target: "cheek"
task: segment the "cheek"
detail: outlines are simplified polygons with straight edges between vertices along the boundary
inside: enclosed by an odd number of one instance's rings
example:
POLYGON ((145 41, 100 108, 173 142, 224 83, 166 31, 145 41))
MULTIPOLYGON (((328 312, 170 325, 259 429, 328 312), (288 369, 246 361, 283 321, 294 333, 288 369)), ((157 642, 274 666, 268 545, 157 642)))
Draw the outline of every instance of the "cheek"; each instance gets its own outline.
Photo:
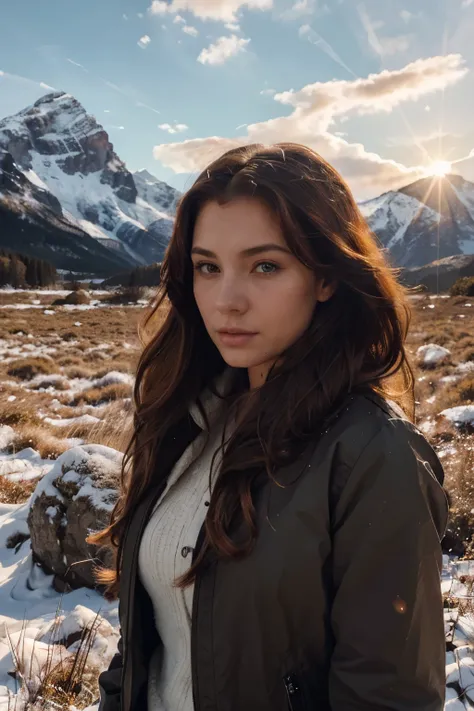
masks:
POLYGON ((273 321, 277 323, 281 326, 286 326, 285 330, 298 329, 304 328, 310 320, 316 304, 316 286, 304 280, 292 279, 280 284, 277 288, 272 290, 272 293, 266 301, 265 309, 273 314, 273 321))

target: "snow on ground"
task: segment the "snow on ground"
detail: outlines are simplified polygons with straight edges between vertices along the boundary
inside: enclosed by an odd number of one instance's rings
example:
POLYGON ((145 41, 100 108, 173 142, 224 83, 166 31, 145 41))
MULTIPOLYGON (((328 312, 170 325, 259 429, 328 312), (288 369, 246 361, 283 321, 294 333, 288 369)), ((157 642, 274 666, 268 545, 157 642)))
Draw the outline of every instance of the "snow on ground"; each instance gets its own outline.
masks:
POLYGON ((474 405, 464 405, 460 406, 454 407, 441 411, 440 415, 456 425, 469 425, 474 426, 474 405))
POLYGON ((452 354, 449 350, 436 344, 427 344, 418 348, 416 354, 419 359, 426 365, 435 365, 447 359, 452 354))
MULTIPOLYGON (((31 448, 27 448, 17 453, 10 454, 0 453, 0 475, 4 476, 12 481, 37 479, 43 477, 51 469, 53 462, 50 460, 43 460, 38 453, 38 452, 31 448)), ((0 428, 0 442, 2 439, 2 429, 12 429, 5 426, 0 428)))
POLYGON ((101 420, 99 418, 86 414, 81 416, 70 418, 63 418, 55 419, 48 417, 46 417, 42 420, 46 423, 56 427, 70 426, 74 424, 76 425, 83 424, 90 425, 99 423, 101 420))
MULTIPOLYGON (((32 560, 29 539, 13 548, 6 547, 9 537, 18 534, 28 535, 27 517, 32 498, 28 502, 17 505, 0 503, 0 711, 8 711, 8 694, 16 694, 16 682, 8 673, 13 667, 8 637, 24 656, 25 663, 35 673, 43 665, 48 653, 65 658, 76 650, 77 642, 66 649, 63 644, 52 644, 52 641, 66 640, 70 635, 80 631, 93 622, 99 611, 100 617, 96 625, 97 633, 91 652, 90 663, 100 669, 106 668, 116 650, 118 638, 118 603, 108 603, 95 591, 84 588, 62 595, 53 588, 53 576, 47 575, 32 560), (60 613, 56 619, 56 612, 59 607, 60 613)), ((46 486, 56 463, 52 461, 44 462, 34 450, 25 450, 15 455, 6 455, 0 452, 0 469, 14 470, 14 463, 26 462, 30 468, 30 475, 43 476, 39 488, 46 486)), ((0 442, 8 441, 9 430, 3 426, 0 430, 0 442)), ((71 451, 62 456, 61 461, 66 464, 79 454, 75 454, 71 451)), ((96 447, 97 457, 101 458, 101 452, 107 448, 96 447)), ((11 472, 7 476, 11 479, 15 474, 11 472)), ((98 706, 91 706, 89 711, 95 710, 98 706)))
POLYGON ((15 435, 14 429, 9 426, 5 425, 0 427, 0 451, 5 450, 14 439, 15 435))

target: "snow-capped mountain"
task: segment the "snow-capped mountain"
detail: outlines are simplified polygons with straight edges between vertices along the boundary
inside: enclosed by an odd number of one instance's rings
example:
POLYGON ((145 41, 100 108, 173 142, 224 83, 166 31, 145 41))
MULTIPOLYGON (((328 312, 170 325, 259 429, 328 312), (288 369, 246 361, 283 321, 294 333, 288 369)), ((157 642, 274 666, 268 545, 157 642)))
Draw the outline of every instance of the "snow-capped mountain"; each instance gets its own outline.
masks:
POLYGON ((361 209, 369 225, 389 251, 395 264, 405 267, 419 267, 448 256, 474 254, 474 184, 456 175, 449 175, 443 178, 427 178, 419 180, 397 191, 390 191, 377 198, 360 204, 361 209))
MULTIPOLYGON (((86 262, 98 273, 161 261, 172 231, 174 213, 180 193, 145 170, 131 173, 116 153, 105 130, 74 97, 63 92, 54 92, 44 96, 33 105, 0 122, 0 187, 0 246, 23 248, 30 254, 52 261, 57 267, 79 271, 86 262), (8 174, 2 179, 2 164, 8 174)), ((407 268, 422 266, 445 257, 474 253, 474 185, 455 174, 442 178, 427 178, 363 203, 360 207, 369 225, 389 251, 395 264, 407 268)))
POLYGON ((116 154, 105 130, 74 97, 63 92, 54 92, 39 99, 35 104, 0 122, 0 150, 12 155, 17 168, 25 175, 29 182, 52 194, 59 202, 64 220, 122 257, 127 264, 145 264, 161 260, 172 230, 174 209, 179 195, 177 191, 145 171, 132 174, 116 154))
POLYGON ((22 172, 15 164, 11 154, 0 152, 0 246, 12 251, 30 255, 50 261, 60 268, 70 271, 109 274, 129 268, 130 261, 127 255, 112 251, 88 234, 76 223, 65 217, 59 201, 31 171, 22 172))

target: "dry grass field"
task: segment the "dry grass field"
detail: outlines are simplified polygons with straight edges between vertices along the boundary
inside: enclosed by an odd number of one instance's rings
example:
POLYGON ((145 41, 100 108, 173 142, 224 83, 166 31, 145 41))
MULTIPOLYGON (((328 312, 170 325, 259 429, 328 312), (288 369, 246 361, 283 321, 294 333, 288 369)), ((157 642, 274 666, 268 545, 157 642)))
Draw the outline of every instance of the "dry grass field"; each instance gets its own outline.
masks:
MULTIPOLYGON (((28 447, 38 452, 42 459, 55 458, 73 445, 85 442, 103 444, 123 451, 130 423, 133 376, 140 348, 136 327, 145 314, 147 300, 153 295, 149 290, 137 304, 109 304, 110 294, 92 291, 90 304, 54 306, 53 302, 66 294, 47 292, 2 291, 0 298, 0 424, 13 427, 15 439, 7 445, 7 453, 18 452, 28 447)), ((469 425, 469 414, 474 405, 474 305, 465 297, 437 298, 422 295, 412 297, 413 318, 408 347, 416 377, 417 423, 433 443, 445 467, 448 488, 452 501, 452 522, 447 542, 454 552, 462 552, 460 542, 466 542, 466 553, 471 554, 471 541, 474 530, 474 415, 469 425), (419 353, 419 348, 433 343, 448 352, 439 351, 437 362, 429 363, 419 353), (461 406, 467 406, 461 413, 466 421, 453 421, 440 413, 457 407, 458 419, 461 406)), ((20 501, 27 498, 35 483, 16 476, 14 481, 0 477, 0 501, 20 501)))

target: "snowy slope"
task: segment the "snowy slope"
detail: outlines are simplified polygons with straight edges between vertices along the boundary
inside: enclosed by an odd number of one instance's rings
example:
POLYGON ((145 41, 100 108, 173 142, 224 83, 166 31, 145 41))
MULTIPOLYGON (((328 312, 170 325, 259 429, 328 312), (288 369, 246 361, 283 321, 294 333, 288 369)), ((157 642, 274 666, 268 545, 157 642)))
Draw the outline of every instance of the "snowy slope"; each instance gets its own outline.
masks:
POLYGON ((397 191, 390 191, 379 197, 360 204, 360 208, 369 225, 389 252, 392 260, 398 265, 410 268, 426 265, 438 259, 455 255, 474 254, 474 185, 459 176, 449 175, 443 179, 435 178, 422 179, 397 191))
POLYGON ((118 252, 113 252, 105 247, 82 228, 80 222, 67 215, 63 210, 59 201, 46 187, 33 170, 21 171, 14 163, 11 154, 0 152, 0 246, 16 252, 31 254, 40 258, 48 259, 58 267, 67 270, 87 272, 93 271, 107 275, 123 269, 136 262, 118 252))
POLYGON ((414 221, 418 221, 421 226, 438 223, 439 214, 424 206, 414 198, 397 192, 391 191, 378 198, 361 204, 360 207, 363 214, 370 223, 371 229, 378 234, 386 232, 389 236, 388 241, 384 241, 384 246, 391 250, 399 243, 403 241, 409 227, 414 221))
POLYGON ((150 263, 161 259, 172 230, 174 210, 179 193, 169 186, 143 171, 133 175, 116 154, 105 130, 83 107, 73 96, 60 92, 45 95, 33 105, 0 122, 0 149, 11 154, 18 168, 25 172, 31 182, 48 190, 60 201, 64 217, 95 239, 127 258, 130 263, 150 263))

